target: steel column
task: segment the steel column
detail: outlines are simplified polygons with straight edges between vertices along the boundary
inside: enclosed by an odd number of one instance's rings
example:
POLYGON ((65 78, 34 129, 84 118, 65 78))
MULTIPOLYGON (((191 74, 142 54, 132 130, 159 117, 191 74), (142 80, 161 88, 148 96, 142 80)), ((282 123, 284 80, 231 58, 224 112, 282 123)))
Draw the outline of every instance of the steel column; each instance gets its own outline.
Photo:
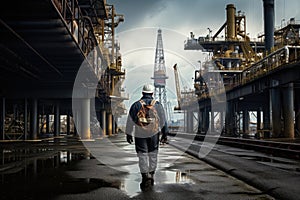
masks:
POLYGON ((101 115, 101 121, 100 121, 102 129, 102 136, 105 136, 106 134, 106 110, 103 109, 101 112, 102 117, 101 115))
POLYGON ((206 125, 206 118, 205 120, 206 116, 205 118, 206 114, 206 110, 204 108, 201 113, 201 132, 204 133, 206 132, 206 128, 205 123, 206 125))
POLYGON ((212 132, 216 131, 215 130, 214 122, 215 120, 214 112, 212 110, 211 112, 211 116, 210 127, 211 125, 210 130, 212 132))
POLYGON ((70 135, 70 122, 71 124, 70 119, 70 112, 68 109, 67 114, 67 135, 70 135))
POLYGON ((80 120, 81 128, 81 134, 80 132, 81 139, 91 139, 90 126, 90 99, 86 98, 88 99, 82 99, 81 102, 81 118, 78 120, 80 120))
POLYGON ((74 119, 75 127, 74 132, 76 133, 74 134, 80 136, 81 126, 80 119, 79 121, 80 115, 80 109, 79 109, 77 110, 76 110, 74 114, 76 116, 72 119, 74 119))
POLYGON ((46 133, 49 134, 50 132, 50 118, 49 113, 46 113, 46 133))
POLYGON ((188 133, 192 133, 193 131, 193 112, 191 111, 187 111, 187 131, 188 133))
POLYGON ((296 99, 295 97, 296 101, 294 102, 295 104, 295 122, 296 132, 299 136, 300 134, 300 90, 298 89, 294 89, 295 91, 295 95, 296 99))
POLYGON ((257 113, 257 130, 261 130, 261 108, 258 108, 257 113))
POLYGON ((244 109, 243 112, 243 133, 245 134, 249 134, 249 113, 247 109, 244 109))
POLYGON ((234 135, 235 129, 234 131, 235 123, 236 123, 234 117, 234 103, 232 101, 228 101, 227 104, 226 114, 225 119, 225 127, 226 135, 234 135))
POLYGON ((112 113, 110 112, 108 112, 106 116, 107 116, 107 135, 111 136, 112 134, 112 113))
POLYGON ((1 139, 4 140, 5 138, 5 114, 6 110, 5 105, 5 100, 6 100, 4 96, 2 99, 1 114, 1 118, 0 116, 1 120, 0 124, 1 134, 1 139))
POLYGON ((280 89, 278 88, 272 88, 271 90, 271 94, 272 112, 272 136, 275 137, 279 137, 279 136, 281 133, 281 104, 280 93, 280 89))
POLYGON ((204 113, 204 130, 206 134, 209 129, 209 123, 210 125, 209 117, 209 109, 206 107, 205 106, 204 113))
POLYGON ((115 119, 113 115, 112 116, 112 134, 115 134, 115 120, 114 122, 115 119))
POLYGON ((294 132, 294 98, 293 83, 290 83, 285 86, 284 86, 282 90, 283 96, 283 112, 284 130, 284 137, 293 139, 295 135, 294 132))
POLYGON ((267 93, 265 100, 265 103, 263 109, 263 126, 264 134, 264 138, 270 138, 270 126, 271 128, 270 123, 270 104, 271 98, 269 94, 269 91, 267 90, 264 92, 267 93))
POLYGON ((24 140, 27 140, 28 138, 28 102, 26 98, 25 97, 24 104, 24 140))
POLYGON ((38 131, 38 101, 37 99, 33 99, 32 102, 31 108, 30 121, 30 139, 37 139, 38 131))
POLYGON ((222 131, 224 127, 224 113, 222 110, 220 113, 220 126, 221 130, 219 131, 222 131))
POLYGON ((202 133, 206 133, 207 131, 207 125, 206 127, 207 121, 207 113, 205 107, 201 112, 201 131, 202 133))
POLYGON ((60 134, 60 110, 58 102, 55 107, 54 120, 54 136, 59 136, 60 134))
POLYGON ((199 108, 198 115, 198 129, 197 133, 201 134, 201 126, 202 120, 201 111, 199 108))

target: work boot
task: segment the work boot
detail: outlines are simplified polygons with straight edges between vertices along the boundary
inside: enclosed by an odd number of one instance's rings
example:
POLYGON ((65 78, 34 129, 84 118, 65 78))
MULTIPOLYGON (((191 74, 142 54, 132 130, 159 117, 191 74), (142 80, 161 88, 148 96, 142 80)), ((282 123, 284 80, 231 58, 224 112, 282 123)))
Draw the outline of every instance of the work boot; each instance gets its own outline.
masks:
POLYGON ((151 180, 151 184, 153 187, 154 183, 154 176, 155 172, 153 171, 149 173, 150 175, 149 179, 151 180))
POLYGON ((140 183, 140 187, 142 191, 146 191, 151 188, 152 183, 150 177, 149 179, 148 173, 142 173, 142 182, 140 183))

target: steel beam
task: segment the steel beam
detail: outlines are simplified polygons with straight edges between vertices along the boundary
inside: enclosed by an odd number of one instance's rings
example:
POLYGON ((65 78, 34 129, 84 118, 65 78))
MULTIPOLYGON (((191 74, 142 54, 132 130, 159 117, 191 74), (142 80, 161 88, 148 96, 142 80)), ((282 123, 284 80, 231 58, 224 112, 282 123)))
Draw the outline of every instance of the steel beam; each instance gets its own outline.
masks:
POLYGON ((300 79, 300 75, 299 71, 300 71, 298 63, 291 63, 286 66, 280 70, 276 70, 272 71, 266 76, 259 78, 258 79, 246 84, 241 87, 226 92, 226 96, 227 100, 230 100, 237 99, 242 96, 245 96, 257 94, 260 95, 263 90, 264 94, 269 88, 274 86, 270 86, 269 81, 270 79, 274 80, 272 79, 280 80, 280 85, 284 85, 289 83, 292 82, 298 81, 300 79), (254 88, 259 88, 259 90, 255 90, 254 88))
POLYGON ((293 139, 295 135, 294 132, 294 98, 293 83, 289 83, 289 84, 285 86, 282 88, 283 98, 283 112, 284 130, 284 137, 293 139))

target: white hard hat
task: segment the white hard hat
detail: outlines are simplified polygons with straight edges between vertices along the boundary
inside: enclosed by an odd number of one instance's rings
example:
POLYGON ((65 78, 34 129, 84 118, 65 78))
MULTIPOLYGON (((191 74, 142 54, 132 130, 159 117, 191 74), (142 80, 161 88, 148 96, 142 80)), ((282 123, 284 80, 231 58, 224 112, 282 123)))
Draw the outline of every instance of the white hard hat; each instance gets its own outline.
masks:
POLYGON ((153 85, 149 84, 147 84, 143 86, 143 88, 142 92, 145 93, 154 93, 154 89, 153 85))

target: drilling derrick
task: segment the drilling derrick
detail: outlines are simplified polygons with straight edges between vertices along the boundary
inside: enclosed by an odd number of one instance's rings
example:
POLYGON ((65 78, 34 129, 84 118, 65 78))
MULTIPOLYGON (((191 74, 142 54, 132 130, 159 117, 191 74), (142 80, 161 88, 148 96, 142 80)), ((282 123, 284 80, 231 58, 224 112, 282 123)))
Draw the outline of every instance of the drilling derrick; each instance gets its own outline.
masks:
POLYGON ((157 99, 161 102, 164 107, 166 113, 167 106, 166 87, 165 89, 166 83, 166 79, 168 79, 167 75, 166 77, 166 72, 164 54, 162 36, 162 32, 160 28, 158 31, 156 49, 155 57, 154 72, 154 76, 151 78, 154 79, 154 83, 155 91, 154 90, 155 99, 157 99))

